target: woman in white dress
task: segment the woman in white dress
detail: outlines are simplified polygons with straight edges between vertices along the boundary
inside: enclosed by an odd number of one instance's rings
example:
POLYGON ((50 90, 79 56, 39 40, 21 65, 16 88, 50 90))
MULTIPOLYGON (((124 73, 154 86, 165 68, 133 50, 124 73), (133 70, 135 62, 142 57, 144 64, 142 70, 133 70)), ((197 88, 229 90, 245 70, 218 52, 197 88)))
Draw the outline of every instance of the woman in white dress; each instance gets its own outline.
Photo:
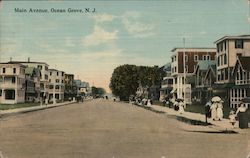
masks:
POLYGON ((216 111, 217 107, 217 103, 215 102, 214 101, 210 108, 211 114, 212 121, 213 119, 214 121, 217 120, 217 109, 216 111))
POLYGON ((179 110, 178 110, 180 114, 184 113, 184 105, 183 101, 180 101, 178 107, 179 105, 179 110))
POLYGON ((217 113, 217 116, 219 121, 221 121, 223 117, 223 107, 222 102, 218 102, 220 103, 217 103, 217 111, 216 109, 217 113))

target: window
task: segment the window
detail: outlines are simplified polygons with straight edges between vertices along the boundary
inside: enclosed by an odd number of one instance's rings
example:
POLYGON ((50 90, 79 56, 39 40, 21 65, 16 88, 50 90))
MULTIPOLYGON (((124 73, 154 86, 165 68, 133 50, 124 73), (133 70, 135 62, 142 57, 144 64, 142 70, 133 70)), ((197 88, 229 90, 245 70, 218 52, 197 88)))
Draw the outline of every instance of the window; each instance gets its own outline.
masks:
POLYGON ((15 75, 16 71, 16 68, 13 68, 13 72, 15 75))
POLYGON ((15 100, 15 90, 6 90, 5 93, 5 99, 10 100, 15 100))
POLYGON ((217 59, 217 65, 220 66, 220 55, 217 59))
POLYGON ((64 76, 64 72, 62 72, 62 76, 64 76))
POLYGON ((185 68, 185 72, 188 72, 188 66, 186 64, 185 68))
POLYGON ((226 68, 225 71, 225 80, 228 80, 228 68, 226 68))
POLYGON ((226 50, 226 49, 227 44, 225 40, 224 45, 224 50, 226 50))
POLYGON ((243 49, 243 40, 236 40, 235 43, 235 48, 238 48, 243 49))
POLYGON ((38 65, 38 67, 37 65, 38 69, 42 70, 42 65, 38 65))
POLYGON ((203 55, 203 60, 206 60, 206 55, 203 55))
POLYGON ((48 75, 45 74, 45 80, 48 80, 48 75))
POLYGON ((52 76, 52 72, 50 72, 50 76, 52 76))
POLYGON ((224 64, 227 64, 227 55, 225 53, 224 58, 224 64))
POLYGON ((210 55, 207 55, 207 60, 210 60, 210 55))
POLYGON ((59 72, 57 72, 57 77, 59 74, 59 72))
POLYGON ((2 89, 0 89, 0 96, 2 96, 2 89))
POLYGON ((237 53, 237 55, 236 53, 237 57, 242 57, 242 53, 237 53))
POLYGON ((16 82, 16 78, 14 77, 12 77, 12 83, 15 83, 16 82))
POLYGON ((185 55, 185 62, 188 62, 188 55, 185 55))
POLYGON ((49 85, 49 89, 53 89, 55 87, 53 85, 49 85))
POLYGON ((174 72, 177 72, 177 68, 175 66, 174 68, 174 72))
POLYGON ((55 88, 56 89, 58 90, 59 89, 59 85, 56 85, 55 88))
POLYGON ((51 79, 49 79, 49 82, 51 82, 51 79))
POLYGON ((198 55, 194 55, 194 61, 198 61, 198 55))
POLYGON ((174 58, 172 56, 171 60, 172 58, 172 62, 174 62, 174 58))
POLYGON ((59 83, 60 80, 58 79, 56 79, 56 83, 59 83))
POLYGON ((216 77, 218 77, 217 80, 220 81, 220 74, 216 77))
POLYGON ((62 83, 64 83, 64 80, 62 80, 62 83))
POLYGON ((3 71, 1 72, 5 73, 6 72, 6 68, 3 68, 3 71))
POLYGON ((45 66, 45 70, 48 71, 48 66, 45 66))

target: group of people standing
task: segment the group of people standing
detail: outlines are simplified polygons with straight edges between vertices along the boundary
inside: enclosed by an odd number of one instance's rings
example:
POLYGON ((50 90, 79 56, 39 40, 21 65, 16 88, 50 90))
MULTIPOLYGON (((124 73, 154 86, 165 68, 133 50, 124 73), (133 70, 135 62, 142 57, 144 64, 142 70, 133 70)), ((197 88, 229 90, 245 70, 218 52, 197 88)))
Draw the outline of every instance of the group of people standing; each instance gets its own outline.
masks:
MULTIPOLYGON (((210 109, 211 117, 213 121, 221 121, 223 117, 223 101, 221 100, 219 101, 209 101, 207 104, 211 104, 210 109)), ((210 105, 206 105, 208 106, 210 105)))

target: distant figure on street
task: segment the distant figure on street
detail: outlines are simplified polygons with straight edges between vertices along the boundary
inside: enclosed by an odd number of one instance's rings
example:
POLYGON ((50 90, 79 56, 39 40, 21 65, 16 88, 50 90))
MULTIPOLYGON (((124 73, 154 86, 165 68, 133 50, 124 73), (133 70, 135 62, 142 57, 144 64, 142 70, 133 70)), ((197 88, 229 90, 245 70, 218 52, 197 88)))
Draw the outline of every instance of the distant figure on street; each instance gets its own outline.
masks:
POLYGON ((229 116, 229 120, 233 127, 234 127, 234 126, 236 122, 236 116, 233 110, 231 110, 229 116))
POLYGON ((217 117, 219 121, 221 121, 223 117, 223 103, 222 105, 223 101, 221 101, 217 103, 217 110, 216 108, 217 113, 217 117))
POLYGON ((243 105, 245 104, 241 103, 239 108, 238 108, 236 112, 236 116, 238 117, 239 123, 239 128, 243 129, 244 128, 248 128, 248 119, 246 113, 245 115, 247 108, 243 105))
POLYGON ((151 105, 151 100, 149 98, 147 101, 147 106, 151 106, 152 104, 151 105))
POLYGON ((210 108, 212 104, 211 100, 210 100, 206 103, 205 108, 205 113, 206 121, 207 123, 207 118, 210 118, 211 116, 210 108))
POLYGON ((213 102, 210 108, 211 116, 211 117, 213 121, 217 120, 217 103, 215 102, 213 102))
POLYGON ((178 105, 179 109, 178 110, 180 114, 183 114, 184 112, 184 105, 183 101, 180 101, 178 105))
POLYGON ((179 109, 179 101, 178 103, 175 99, 174 103, 173 107, 174 105, 174 110, 178 111, 179 109))

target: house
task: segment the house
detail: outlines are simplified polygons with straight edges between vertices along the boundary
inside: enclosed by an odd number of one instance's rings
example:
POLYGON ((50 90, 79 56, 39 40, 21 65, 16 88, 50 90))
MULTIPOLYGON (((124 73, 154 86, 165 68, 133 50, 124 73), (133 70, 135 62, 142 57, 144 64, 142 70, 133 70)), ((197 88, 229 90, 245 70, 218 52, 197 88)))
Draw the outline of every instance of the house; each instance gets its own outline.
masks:
POLYGON ((39 102, 40 100, 40 91, 41 93, 40 86, 40 78, 41 76, 40 69, 33 67, 26 67, 25 70, 25 101, 28 102, 39 102))
POLYGON ((209 91, 208 86, 210 85, 206 84, 206 79, 207 71, 211 71, 210 69, 215 66, 216 66, 216 61, 214 60, 200 60, 202 61, 198 61, 196 68, 194 72, 195 82, 195 86, 192 90, 192 99, 194 102, 198 102, 204 104, 206 103, 208 99, 212 97, 211 91, 209 91))
POLYGON ((163 69, 163 70, 166 74, 165 78, 164 76, 162 82, 161 81, 160 96, 159 101, 163 101, 165 98, 166 97, 170 97, 171 95, 170 91, 171 92, 173 88, 173 77, 171 77, 171 64, 166 64, 163 69))
POLYGON ((204 86, 206 87, 207 93, 207 97, 208 99, 213 97, 213 88, 212 88, 216 81, 216 64, 214 65, 209 65, 207 70, 206 73, 204 80, 204 86))
MULTIPOLYGON (((238 56, 237 59, 235 66, 232 71, 232 76, 234 76, 235 82, 235 86, 233 86, 230 90, 230 107, 233 108, 238 108, 243 99, 250 98, 250 58, 250 57, 246 57, 238 56)), ((246 107, 249 107, 250 102, 246 103, 245 102, 246 107)))
POLYGON ((64 83, 65 77, 65 73, 62 71, 61 71, 54 69, 50 69, 48 70, 49 72, 49 92, 48 90, 49 96, 49 102, 54 102, 52 103, 58 102, 62 102, 64 99, 65 84, 64 83))
POLYGON ((193 77, 192 77, 197 65, 198 61, 203 60, 215 60, 216 50, 215 48, 175 48, 172 50, 173 54, 171 57, 172 60, 171 65, 171 77, 173 77, 173 89, 171 92, 174 98, 184 98, 187 104, 191 104, 191 90, 192 84, 187 81, 188 78, 191 81, 193 77), (184 72, 184 68, 185 66, 185 70, 184 72))
POLYGON ((25 66, 19 63, 0 63, 0 103, 5 104, 12 104, 21 103, 25 102, 25 66))
POLYGON ((77 95, 80 96, 78 95, 83 96, 85 97, 90 95, 91 91, 91 89, 88 82, 84 82, 80 80, 75 80, 75 82, 77 89, 77 95))
POLYGON ((225 36, 221 38, 216 41, 215 42, 217 49, 216 55, 217 57, 217 68, 216 73, 217 75, 216 80, 216 84, 214 87, 214 95, 218 95, 218 96, 222 97, 225 102, 225 104, 231 104, 228 96, 230 96, 230 91, 231 89, 234 85, 234 76, 232 76, 232 71, 235 66, 237 58, 238 57, 250 56, 250 35, 243 35, 239 36, 225 36))
POLYGON ((48 87, 49 89, 48 85, 49 81, 48 78, 48 72, 49 74, 48 69, 49 65, 47 63, 43 62, 34 62, 30 61, 30 59, 29 57, 27 61, 11 61, 7 63, 18 63, 23 65, 27 67, 32 67, 40 69, 41 76, 40 79, 40 97, 42 98, 43 102, 44 102, 47 97, 48 100, 48 87))

